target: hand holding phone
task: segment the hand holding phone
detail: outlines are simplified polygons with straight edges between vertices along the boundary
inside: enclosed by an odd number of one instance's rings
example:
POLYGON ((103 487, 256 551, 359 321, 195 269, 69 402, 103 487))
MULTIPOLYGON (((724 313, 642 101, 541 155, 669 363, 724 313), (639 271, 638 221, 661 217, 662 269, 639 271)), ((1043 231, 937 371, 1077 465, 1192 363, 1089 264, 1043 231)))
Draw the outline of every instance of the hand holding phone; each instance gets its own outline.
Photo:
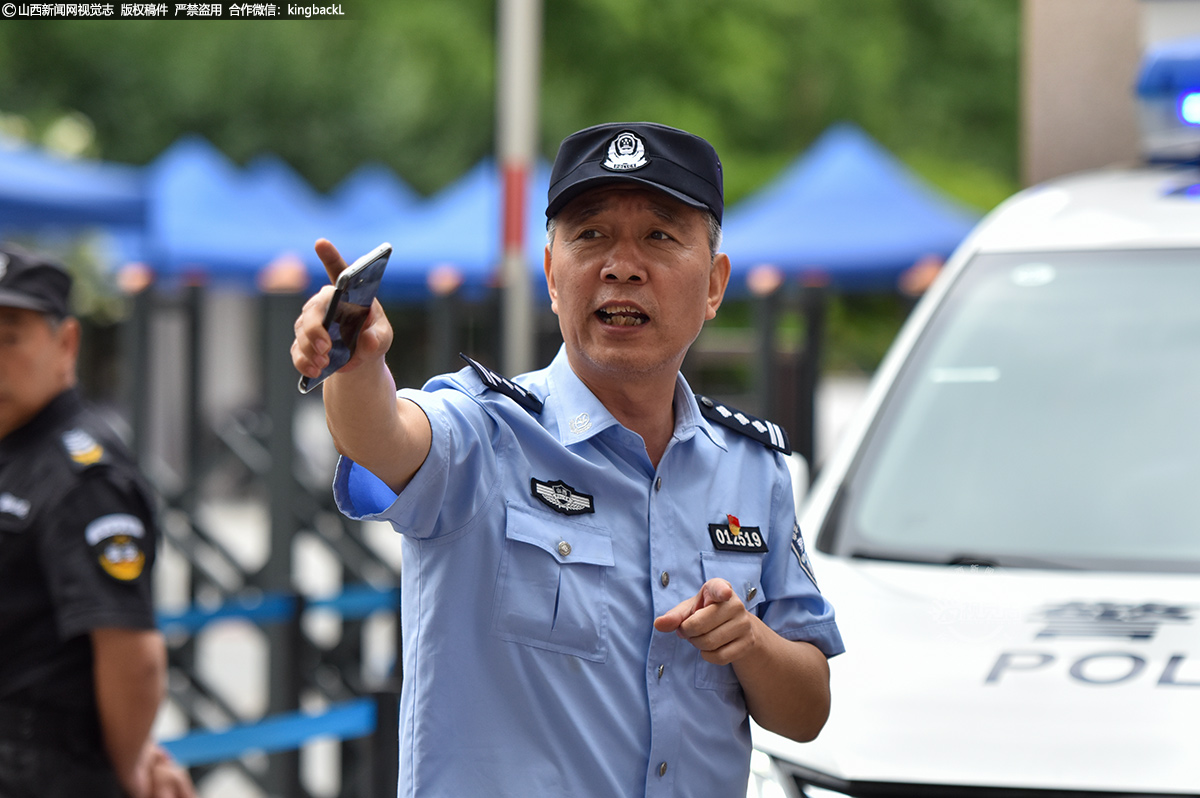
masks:
POLYGON ((393 248, 385 242, 356 261, 339 275, 335 283, 335 289, 324 318, 323 325, 332 340, 328 363, 317 377, 301 376, 298 387, 301 393, 307 393, 349 362, 354 353, 359 335, 364 325, 381 283, 383 273, 393 248))

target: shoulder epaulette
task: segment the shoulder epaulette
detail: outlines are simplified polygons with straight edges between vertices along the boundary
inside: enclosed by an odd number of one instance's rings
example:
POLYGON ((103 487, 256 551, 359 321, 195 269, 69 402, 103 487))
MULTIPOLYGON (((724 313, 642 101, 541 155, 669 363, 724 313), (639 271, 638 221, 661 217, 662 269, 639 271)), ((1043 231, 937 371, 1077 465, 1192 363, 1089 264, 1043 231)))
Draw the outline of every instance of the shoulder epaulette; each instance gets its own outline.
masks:
POLYGON ((464 354, 460 353, 460 357, 474 370, 483 382, 493 390, 512 399, 525 409, 536 414, 541 414, 543 407, 543 403, 529 391, 486 367, 464 354))
POLYGON ((83 470, 99 463, 107 462, 110 458, 104 446, 91 434, 83 428, 75 427, 63 433, 60 437, 60 442, 75 470, 83 470))
POLYGON ((769 448, 785 454, 792 453, 786 432, 778 425, 772 422, 756 418, 697 393, 696 398, 701 412, 705 418, 729 428, 760 443, 769 448))

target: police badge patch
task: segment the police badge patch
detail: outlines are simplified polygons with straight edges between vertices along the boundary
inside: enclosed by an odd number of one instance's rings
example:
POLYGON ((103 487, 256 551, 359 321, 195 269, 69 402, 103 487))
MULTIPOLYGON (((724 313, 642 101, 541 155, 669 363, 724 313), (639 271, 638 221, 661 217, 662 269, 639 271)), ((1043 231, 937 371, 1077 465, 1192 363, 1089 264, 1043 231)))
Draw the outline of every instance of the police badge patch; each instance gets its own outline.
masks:
POLYGON ((629 171, 645 167, 649 162, 645 156, 645 146, 641 139, 631 131, 625 131, 618 134, 609 145, 606 159, 602 164, 603 168, 613 171, 629 171))
POLYGON ((815 587, 817 584, 813 570, 799 529, 798 522, 794 522, 792 534, 792 550, 796 557, 801 568, 815 587))
POLYGON ((142 521, 135 516, 127 514, 111 514, 93 520, 85 529, 85 539, 92 548, 103 570, 112 577, 121 581, 132 581, 142 574, 145 564, 145 554, 143 550, 145 531, 142 521))
POLYGON ((594 513, 594 507, 593 496, 575 491, 575 489, 560 480, 545 483, 532 477, 531 482, 531 494, 555 511, 568 515, 594 513))

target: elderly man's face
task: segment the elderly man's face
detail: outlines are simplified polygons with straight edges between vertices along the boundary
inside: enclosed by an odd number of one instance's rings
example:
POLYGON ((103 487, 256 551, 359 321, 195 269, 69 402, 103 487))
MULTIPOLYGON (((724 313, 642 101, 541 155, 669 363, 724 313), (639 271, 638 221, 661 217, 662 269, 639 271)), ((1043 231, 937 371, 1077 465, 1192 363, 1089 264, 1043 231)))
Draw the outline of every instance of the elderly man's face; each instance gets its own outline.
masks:
POLYGON ((730 269, 726 255, 711 256, 705 214, 658 191, 621 184, 592 190, 571 201, 558 215, 552 248, 547 249, 545 268, 550 294, 573 368, 583 380, 628 379, 640 375, 674 375, 705 320, 713 318, 722 300, 730 269))
POLYGON ((0 438, 4 437, 29 421, 56 396, 74 383, 74 371, 79 339, 78 323, 72 318, 52 325, 43 315, 31 310, 12 308, 0 308, 0 438))

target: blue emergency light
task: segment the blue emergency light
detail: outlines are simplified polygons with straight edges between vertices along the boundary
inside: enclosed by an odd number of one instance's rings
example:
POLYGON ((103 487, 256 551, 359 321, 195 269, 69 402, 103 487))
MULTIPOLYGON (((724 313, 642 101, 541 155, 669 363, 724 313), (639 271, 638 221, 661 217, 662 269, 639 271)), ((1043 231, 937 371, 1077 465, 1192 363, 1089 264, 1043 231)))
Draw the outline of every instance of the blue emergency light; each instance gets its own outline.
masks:
POLYGON ((1200 125, 1200 92, 1193 91, 1182 96, 1179 107, 1179 116, 1182 121, 1189 125, 1200 125))
POLYGON ((1200 38, 1187 38, 1163 42, 1148 49, 1143 57, 1137 84, 1137 91, 1143 151, 1147 158, 1158 161, 1188 161, 1200 158, 1200 38))

